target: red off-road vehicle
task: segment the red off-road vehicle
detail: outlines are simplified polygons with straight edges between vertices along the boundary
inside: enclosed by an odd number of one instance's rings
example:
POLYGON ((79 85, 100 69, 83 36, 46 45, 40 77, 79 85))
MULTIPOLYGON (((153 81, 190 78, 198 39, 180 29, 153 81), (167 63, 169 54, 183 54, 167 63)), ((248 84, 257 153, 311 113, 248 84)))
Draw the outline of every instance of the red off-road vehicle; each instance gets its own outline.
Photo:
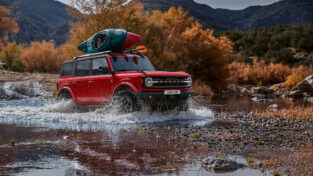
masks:
POLYGON ((142 103, 155 110, 165 110, 177 108, 179 110, 187 110, 188 106, 187 99, 193 95, 192 86, 192 78, 187 72, 167 72, 160 69, 156 71, 150 60, 141 53, 133 52, 118 52, 106 51, 97 53, 84 55, 76 57, 72 60, 63 63, 60 78, 57 84, 58 97, 72 99, 77 105, 102 105, 111 102, 117 102, 121 111, 126 112, 130 112, 140 110, 142 103))

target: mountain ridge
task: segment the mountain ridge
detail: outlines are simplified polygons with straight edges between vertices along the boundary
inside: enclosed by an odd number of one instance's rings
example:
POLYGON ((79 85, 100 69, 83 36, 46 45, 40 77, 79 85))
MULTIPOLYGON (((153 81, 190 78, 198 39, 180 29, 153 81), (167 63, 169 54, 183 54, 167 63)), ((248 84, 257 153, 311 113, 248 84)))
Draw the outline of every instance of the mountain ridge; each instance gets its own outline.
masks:
MULTIPOLYGON (((139 0, 144 6, 146 10, 157 10, 166 11, 172 6, 178 7, 180 6, 189 12, 189 15, 199 22, 206 28, 210 28, 216 31, 235 30, 241 30, 245 31, 253 29, 276 26, 280 24, 301 25, 313 25, 313 0, 282 0, 269 5, 259 6, 251 6, 241 10, 232 10, 219 8, 215 9, 205 4, 199 4, 192 0, 139 0)), ((10 36, 10 40, 18 41, 16 43, 28 43, 39 40, 54 40, 57 45, 63 44, 66 40, 69 33, 69 22, 73 20, 71 16, 67 14, 66 4, 55 0, 13 0, 8 2, 7 0, 0 0, 0 5, 8 6, 14 2, 18 3, 12 11, 12 15, 17 17, 17 22, 20 28, 20 32, 10 36)))

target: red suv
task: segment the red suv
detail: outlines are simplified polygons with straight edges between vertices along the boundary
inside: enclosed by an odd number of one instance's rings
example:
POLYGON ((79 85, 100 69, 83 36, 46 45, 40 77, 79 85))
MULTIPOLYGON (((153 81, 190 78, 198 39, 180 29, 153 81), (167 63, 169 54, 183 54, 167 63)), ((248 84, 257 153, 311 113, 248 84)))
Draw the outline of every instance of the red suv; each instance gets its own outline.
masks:
POLYGON ((106 51, 97 53, 84 55, 76 57, 72 60, 63 62, 60 79, 59 78, 57 85, 58 97, 68 99, 72 99, 77 105, 100 105, 112 102, 120 103, 118 106, 122 112, 130 112, 140 110, 143 104, 149 105, 154 110, 165 110, 177 108, 179 110, 188 110, 188 98, 192 96, 192 78, 187 72, 167 72, 160 69, 156 71, 150 60, 141 53, 125 52, 118 52, 106 51))

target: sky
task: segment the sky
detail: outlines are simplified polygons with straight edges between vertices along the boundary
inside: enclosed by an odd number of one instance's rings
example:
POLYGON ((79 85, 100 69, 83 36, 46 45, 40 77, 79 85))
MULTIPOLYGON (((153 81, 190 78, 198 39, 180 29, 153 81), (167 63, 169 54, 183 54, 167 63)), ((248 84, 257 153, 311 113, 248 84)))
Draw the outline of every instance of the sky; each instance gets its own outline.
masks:
MULTIPOLYGON (((203 3, 208 5, 214 8, 222 8, 236 10, 243 9, 249 6, 254 5, 266 5, 271 4, 280 0, 193 0, 199 3, 203 3)), ((68 4, 72 1, 70 0, 57 0, 64 3, 68 4)))
POLYGON ((213 8, 222 8, 227 9, 238 10, 243 9, 249 6, 256 5, 266 5, 274 3, 274 2, 278 2, 280 0, 194 0, 199 3, 203 3, 208 5, 212 7, 213 8))

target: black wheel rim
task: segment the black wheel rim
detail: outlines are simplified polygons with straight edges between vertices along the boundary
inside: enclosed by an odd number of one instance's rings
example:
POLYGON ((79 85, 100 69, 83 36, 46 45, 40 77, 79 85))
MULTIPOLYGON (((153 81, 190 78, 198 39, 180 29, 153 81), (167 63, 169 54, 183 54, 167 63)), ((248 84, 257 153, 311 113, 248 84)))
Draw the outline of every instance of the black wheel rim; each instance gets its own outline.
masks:
POLYGON ((129 112, 133 112, 133 104, 131 99, 129 98, 131 97, 126 96, 122 96, 121 98, 120 96, 121 107, 124 112, 129 113, 129 112))

